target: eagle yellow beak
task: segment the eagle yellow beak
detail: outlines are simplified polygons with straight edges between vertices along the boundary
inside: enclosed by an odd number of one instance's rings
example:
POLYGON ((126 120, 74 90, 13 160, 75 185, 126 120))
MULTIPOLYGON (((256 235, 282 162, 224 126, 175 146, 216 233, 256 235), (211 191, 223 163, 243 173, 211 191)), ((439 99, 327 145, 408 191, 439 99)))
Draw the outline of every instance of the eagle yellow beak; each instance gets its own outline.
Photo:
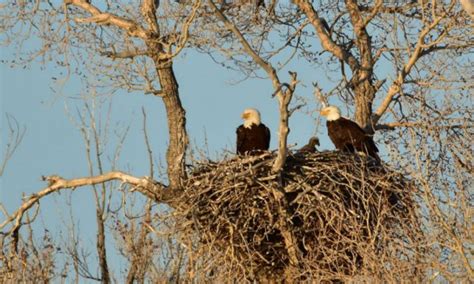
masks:
POLYGON ((320 112, 321 115, 323 116, 327 116, 328 114, 328 110, 326 109, 322 109, 320 112))
POLYGON ((249 115, 248 113, 242 113, 241 116, 242 119, 247 119, 249 115))

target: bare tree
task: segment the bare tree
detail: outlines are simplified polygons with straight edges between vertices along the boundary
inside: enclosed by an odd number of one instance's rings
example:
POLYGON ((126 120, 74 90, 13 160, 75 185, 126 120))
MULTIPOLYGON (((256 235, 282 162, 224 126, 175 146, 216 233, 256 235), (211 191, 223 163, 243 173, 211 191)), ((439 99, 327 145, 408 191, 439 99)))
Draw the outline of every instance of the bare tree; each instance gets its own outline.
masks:
MULTIPOLYGON (((108 196, 107 182, 111 189, 140 193, 147 199, 145 208, 135 215, 124 205, 112 215, 116 222, 113 229, 121 253, 131 264, 126 276, 127 282, 197 280, 276 280, 283 277, 290 281, 381 280, 417 279, 421 281, 444 279, 452 281, 472 279, 471 220, 472 197, 469 190, 472 186, 472 71, 472 20, 457 1, 320 1, 295 0, 290 4, 268 1, 264 10, 259 0, 256 6, 243 3, 226 8, 225 1, 159 1, 145 0, 135 3, 108 1, 67 0, 58 5, 39 1, 6 4, 2 16, 3 42, 20 47, 17 64, 27 64, 38 57, 47 62, 51 57, 70 72, 61 82, 74 74, 87 81, 87 91, 139 92, 160 97, 166 107, 169 138, 166 161, 167 183, 156 179, 148 138, 144 129, 147 150, 150 155, 150 176, 141 178, 116 170, 105 172, 100 156, 92 157, 102 146, 91 110, 87 111, 90 123, 81 116, 85 144, 96 149, 86 156, 98 164, 97 173, 90 166, 89 177, 66 179, 56 175, 43 178, 49 184, 34 195, 27 197, 21 207, 2 222, 1 259, 9 271, 31 266, 33 262, 22 262, 22 251, 34 251, 37 245, 31 240, 23 240, 19 230, 30 221, 27 213, 51 193, 89 185, 95 186, 98 232, 97 247, 101 277, 89 273, 86 260, 73 245, 71 250, 76 274, 105 282, 113 281, 105 251, 108 196), (187 47, 209 54, 213 60, 232 68, 245 79, 262 78, 270 80, 279 105, 279 141, 277 153, 204 164, 198 160, 190 171, 185 166, 187 147, 186 117, 173 67, 174 58, 187 47), (291 71, 289 84, 281 80, 281 71, 291 62, 308 63, 323 71, 334 83, 323 87, 321 98, 346 107, 360 125, 386 143, 388 162, 379 172, 369 168, 359 159, 331 153, 315 154, 309 157, 291 156, 287 144, 290 115, 302 106, 290 105, 301 76, 291 71), (41 39, 39 50, 22 50, 22 43, 33 37, 41 39), (156 203, 165 203, 170 207, 160 210, 152 208, 156 203), (356 201, 347 205, 347 195, 356 201), (330 240, 319 244, 313 240, 330 240), (236 191, 248 197, 245 201, 236 191)), ((33 261, 50 264, 53 253, 49 251, 33 261)), ((32 271, 48 279, 52 273, 40 269, 32 271)), ((310 78, 311 83, 319 83, 317 78, 310 78)))
MULTIPOLYGON (((190 27, 200 5, 200 0, 188 8, 165 3, 160 7, 158 1, 143 1, 135 7, 125 3, 116 6, 113 2, 107 2, 103 5, 83 0, 73 0, 55 4, 41 1, 12 3, 5 5, 5 11, 16 13, 15 18, 8 14, 2 14, 3 40, 7 43, 17 44, 20 48, 29 37, 35 37, 41 41, 41 47, 37 50, 21 50, 26 56, 16 62, 20 64, 27 64, 39 57, 47 61, 52 55, 58 64, 67 67, 67 75, 59 80, 59 84, 64 83, 72 74, 82 76, 84 81, 88 83, 87 91, 107 90, 113 92, 118 89, 143 92, 161 98, 166 108, 168 117, 169 145, 167 153, 168 185, 160 184, 152 185, 150 194, 159 199, 165 199, 164 195, 172 196, 176 192, 180 192, 182 180, 186 175, 184 163, 188 142, 185 113, 180 100, 178 86, 173 69, 173 60, 187 44, 190 27), (23 34, 22 25, 34 27, 23 34), (96 75, 96 80, 91 80, 90 75, 96 75), (78 71, 77 66, 82 69, 89 72, 78 71)), ((99 183, 101 190, 96 189, 94 180, 88 179, 85 184, 93 185, 96 199, 98 232, 97 237, 97 247, 101 277, 95 278, 89 273, 82 273, 92 279, 99 279, 107 283, 111 281, 105 247, 105 223, 107 218, 108 194, 104 183, 99 183)), ((99 179, 120 173, 105 173, 100 154, 104 145, 91 109, 87 107, 86 116, 80 116, 82 131, 86 145, 90 176, 94 175, 93 164, 97 164, 99 179), (86 117, 90 117, 90 128, 85 127, 86 117)), ((8 229, 14 238, 12 250, 17 251, 19 238, 18 233, 22 225, 25 211, 38 202, 37 196, 47 195, 62 188, 57 177, 47 177, 51 186, 29 199, 16 214, 10 215, 5 212, 6 220, 2 228, 15 218, 15 225, 8 229)), ((12 149, 8 148, 6 159, 10 158, 12 149)), ((153 184, 157 182, 146 178, 145 183, 153 184)), ((79 259, 76 254, 76 264, 79 259)))

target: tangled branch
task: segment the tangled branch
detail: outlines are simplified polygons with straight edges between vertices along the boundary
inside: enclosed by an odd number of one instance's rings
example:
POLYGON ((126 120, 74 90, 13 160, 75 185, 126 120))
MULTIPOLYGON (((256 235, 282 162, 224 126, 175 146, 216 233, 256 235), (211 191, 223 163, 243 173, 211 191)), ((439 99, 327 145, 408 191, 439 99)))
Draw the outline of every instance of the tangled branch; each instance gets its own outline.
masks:
POLYGON ((234 279, 256 281, 286 279, 290 282, 297 281, 329 281, 347 279, 361 274, 378 275, 397 272, 388 272, 387 267, 396 266, 416 274, 412 266, 417 248, 417 241, 422 233, 417 220, 414 198, 416 191, 403 175, 385 166, 375 168, 363 157, 335 152, 308 154, 297 153, 288 157, 286 165, 281 175, 271 172, 272 164, 276 158, 274 154, 267 154, 248 160, 234 159, 217 163, 203 164, 193 172, 186 184, 186 188, 175 214, 181 221, 183 231, 196 232, 202 248, 221 260, 220 268, 213 272, 217 276, 232 273, 234 279), (413 254, 404 259, 398 254, 410 250, 413 254), (236 269, 240 272, 236 278, 236 269))

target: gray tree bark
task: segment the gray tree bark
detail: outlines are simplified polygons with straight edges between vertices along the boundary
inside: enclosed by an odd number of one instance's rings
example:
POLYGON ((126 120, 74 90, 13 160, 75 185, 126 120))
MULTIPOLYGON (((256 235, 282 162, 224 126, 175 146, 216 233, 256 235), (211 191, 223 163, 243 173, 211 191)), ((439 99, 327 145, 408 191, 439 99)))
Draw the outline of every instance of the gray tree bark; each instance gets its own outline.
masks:
POLYGON ((175 77, 174 72, 172 67, 172 63, 167 63, 165 67, 161 67, 162 63, 155 59, 155 63, 157 66, 157 72, 163 94, 162 98, 166 109, 169 135, 169 144, 166 157, 167 157, 169 185, 170 190, 176 190, 181 187, 183 179, 186 179, 185 164, 185 156, 187 147, 189 140, 186 130, 186 122, 185 111, 182 105, 179 95, 179 86, 175 77))

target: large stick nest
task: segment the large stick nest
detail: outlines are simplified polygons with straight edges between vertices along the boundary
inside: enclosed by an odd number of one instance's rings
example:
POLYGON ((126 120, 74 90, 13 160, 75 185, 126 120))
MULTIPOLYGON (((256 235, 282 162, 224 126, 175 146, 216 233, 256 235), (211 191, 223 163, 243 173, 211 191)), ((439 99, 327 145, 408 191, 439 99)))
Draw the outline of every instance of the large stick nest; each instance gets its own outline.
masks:
POLYGON ((191 228, 200 238, 199 242, 222 260, 216 270, 234 271, 234 276, 238 278, 255 279, 272 277, 288 277, 288 271, 293 271, 292 277, 299 279, 331 279, 354 275, 363 271, 372 274, 384 273, 384 269, 409 269, 410 248, 419 231, 414 210, 415 204, 410 183, 400 174, 383 165, 377 165, 361 156, 334 152, 309 153, 289 156, 282 174, 271 173, 271 168, 275 155, 268 153, 258 156, 231 159, 217 163, 211 162, 197 166, 187 183, 182 208, 178 209, 189 222, 191 228), (373 262, 380 262, 379 266, 374 266, 373 262))

